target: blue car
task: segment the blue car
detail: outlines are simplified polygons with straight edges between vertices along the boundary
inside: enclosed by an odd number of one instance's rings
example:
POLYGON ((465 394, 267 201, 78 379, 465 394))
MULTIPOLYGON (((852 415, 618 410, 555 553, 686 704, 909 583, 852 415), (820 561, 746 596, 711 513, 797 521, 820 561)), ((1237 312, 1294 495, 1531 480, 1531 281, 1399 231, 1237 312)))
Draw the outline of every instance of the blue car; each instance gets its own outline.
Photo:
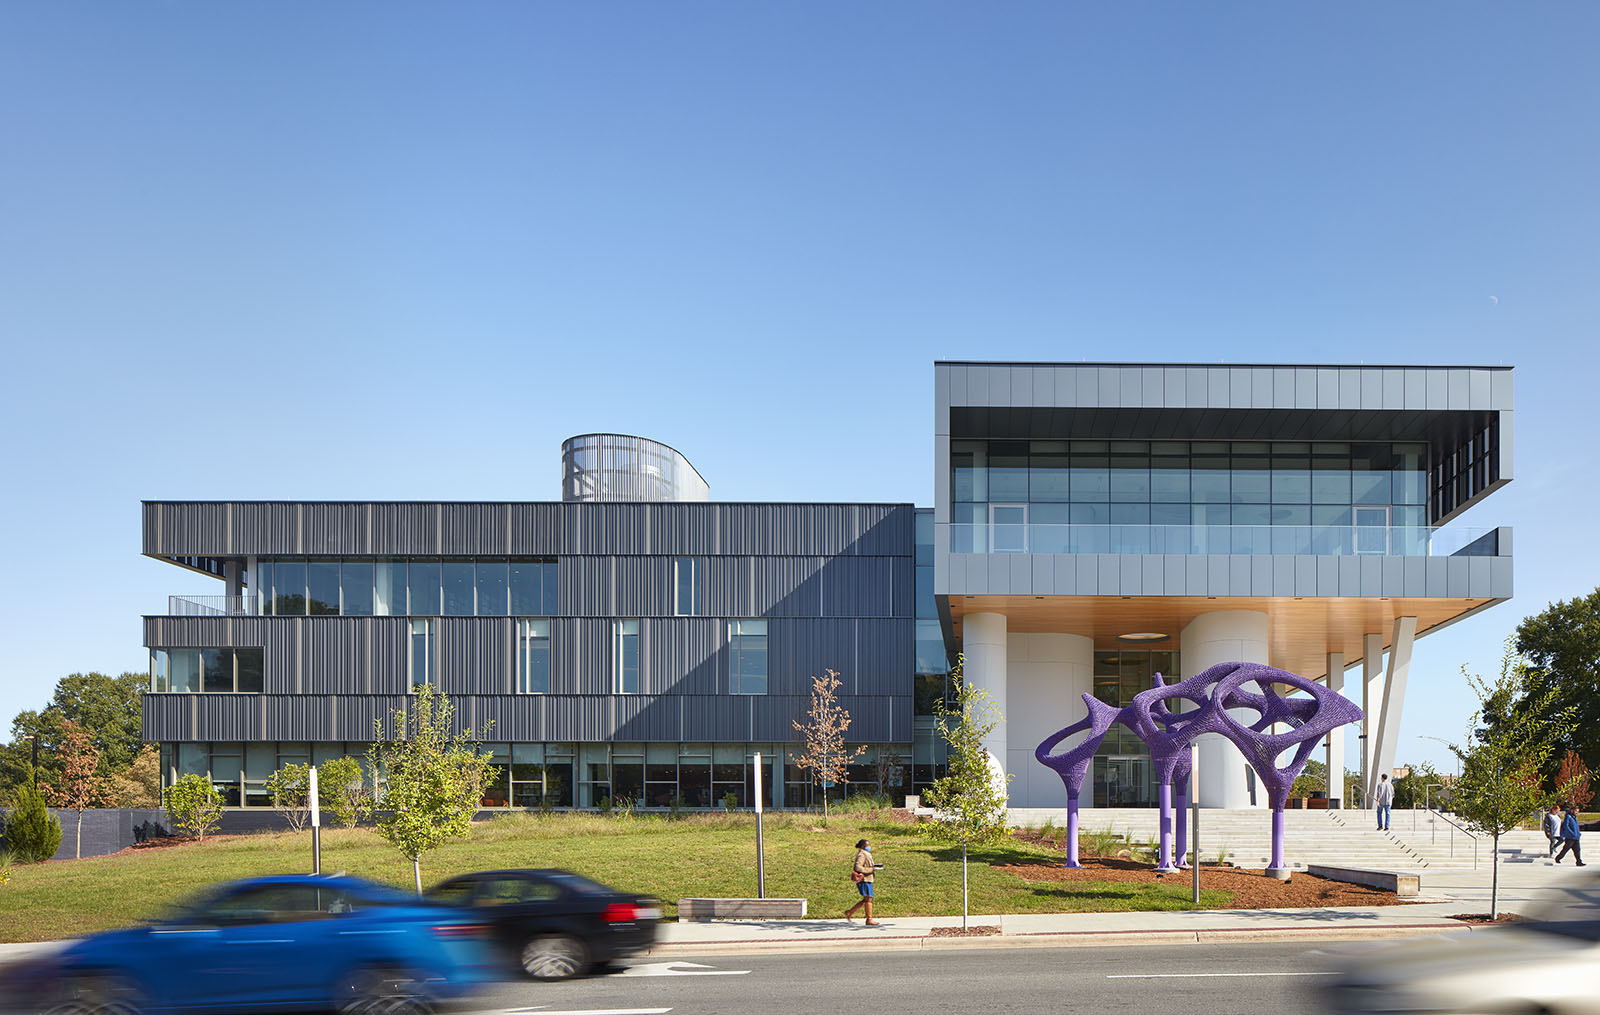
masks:
POLYGON ((56 1015, 129 1015, 136 1013, 331 1009, 351 1015, 428 1011, 438 1001, 460 996, 488 976, 490 959, 484 927, 463 911, 419 899, 384 886, 346 876, 276 876, 234 882, 211 890, 163 919, 138 927, 101 933, 72 942, 62 950, 0 970, 0 1005, 11 1011, 56 1015))

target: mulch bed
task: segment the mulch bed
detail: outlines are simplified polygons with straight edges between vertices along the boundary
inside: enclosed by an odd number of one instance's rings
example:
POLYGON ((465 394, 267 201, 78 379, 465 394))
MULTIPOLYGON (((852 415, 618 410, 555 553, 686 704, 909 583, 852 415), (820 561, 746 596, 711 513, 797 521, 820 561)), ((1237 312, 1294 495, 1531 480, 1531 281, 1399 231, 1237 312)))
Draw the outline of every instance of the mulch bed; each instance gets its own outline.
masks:
POLYGON ((1489 913, 1453 914, 1446 918, 1472 924, 1488 924, 1492 923, 1501 924, 1524 922, 1526 918, 1515 913, 1503 912, 1496 919, 1492 919, 1489 913))
POLYGON ((942 927, 935 927, 930 930, 929 937, 980 937, 995 936, 1000 933, 1000 927, 996 925, 970 925, 964 930, 960 926, 942 927))
MULTIPOLYGON (((1232 901, 1220 908, 1235 909, 1308 908, 1342 906, 1406 905, 1392 893, 1323 878, 1296 871, 1288 882, 1281 882, 1260 872, 1225 866, 1202 864, 1200 879, 1202 889, 1232 892, 1232 901)), ((1149 863, 1107 858, 1084 860, 1082 868, 1067 868, 1052 864, 1005 864, 996 867, 1032 882, 1105 882, 1163 884, 1188 887, 1193 875, 1187 870, 1172 874, 1156 874, 1149 863)))

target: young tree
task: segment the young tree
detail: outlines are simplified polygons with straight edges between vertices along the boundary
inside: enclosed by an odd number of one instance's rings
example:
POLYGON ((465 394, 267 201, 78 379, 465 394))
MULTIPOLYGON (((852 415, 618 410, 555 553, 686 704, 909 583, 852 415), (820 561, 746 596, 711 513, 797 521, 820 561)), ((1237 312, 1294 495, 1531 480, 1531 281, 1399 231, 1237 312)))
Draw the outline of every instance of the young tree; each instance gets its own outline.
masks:
POLYGON ((798 758, 790 758, 801 769, 809 772, 811 781, 822 788, 824 819, 828 814, 828 788, 834 783, 846 783, 849 763, 865 751, 864 745, 851 751, 845 747, 845 734, 852 722, 848 711, 837 702, 837 690, 842 683, 837 671, 828 668, 823 676, 813 678, 812 702, 805 722, 792 721, 793 728, 804 738, 805 750, 798 758))
POLYGON ((305 829, 310 819, 309 779, 310 765, 303 763, 285 765, 270 775, 265 783, 265 788, 272 794, 272 806, 283 816, 291 831, 297 834, 305 829))
POLYGON ((29 780, 21 784, 16 791, 16 805, 5 822, 5 839, 7 847, 20 863, 35 863, 51 859, 60 847, 63 832, 59 821, 47 809, 43 798, 29 780))
POLYGON ((1600 588, 1588 595, 1556 603, 1520 622, 1515 633, 1516 649, 1526 660, 1527 680, 1507 714, 1534 722, 1565 716, 1567 721, 1556 724, 1562 729, 1544 776, 1553 776, 1554 760, 1565 750, 1574 750, 1591 769, 1600 766, 1600 588))
POLYGON ((413 863, 416 892, 422 894, 420 859, 425 852, 452 838, 466 837, 491 771, 490 756, 479 753, 477 738, 470 729, 453 734, 454 709, 446 695, 438 694, 427 684, 418 687, 409 710, 396 709, 390 718, 396 737, 389 740, 383 720, 375 720, 375 741, 369 754, 369 768, 382 774, 387 788, 378 804, 387 810, 377 823, 377 832, 413 863))
POLYGON ((322 806, 335 816, 344 827, 352 827, 372 812, 372 800, 364 770, 357 759, 347 756, 327 762, 319 767, 319 794, 322 806))
POLYGON ((175 830, 187 834, 202 843, 207 833, 215 830, 224 808, 223 799, 209 779, 197 774, 191 773, 183 776, 165 791, 164 800, 170 823, 175 830))
POLYGON ((1481 703, 1469 724, 1468 736, 1464 745, 1450 745, 1463 766, 1455 791, 1455 810, 1467 824, 1492 837, 1491 919, 1498 918, 1498 842, 1501 835, 1516 828, 1551 798, 1543 791, 1540 772, 1570 721, 1570 714, 1552 706, 1550 690, 1531 692, 1525 663, 1507 643, 1499 678, 1491 682, 1461 669, 1481 703))
POLYGON ((63 733, 60 754, 62 769, 54 784, 43 786, 43 793, 52 805, 58 808, 75 811, 77 816, 76 829, 75 857, 81 859, 82 813, 88 809, 103 806, 109 801, 109 783, 98 774, 101 756, 85 730, 76 721, 68 720, 63 723, 63 733))
POLYGON ((960 844, 962 852, 963 882, 963 932, 968 925, 968 846, 1002 842, 1008 834, 1006 816, 1008 775, 1001 778, 993 767, 983 741, 1004 719, 986 692, 962 681, 959 686, 953 711, 943 700, 935 704, 935 730, 947 745, 947 774, 932 785, 922 799, 936 811, 934 820, 924 828, 936 840, 960 844))
POLYGON ((1567 750, 1564 755, 1557 770, 1555 783, 1562 798, 1573 805, 1576 810, 1583 811, 1594 797, 1590 782, 1590 773, 1582 758, 1575 751, 1567 750))

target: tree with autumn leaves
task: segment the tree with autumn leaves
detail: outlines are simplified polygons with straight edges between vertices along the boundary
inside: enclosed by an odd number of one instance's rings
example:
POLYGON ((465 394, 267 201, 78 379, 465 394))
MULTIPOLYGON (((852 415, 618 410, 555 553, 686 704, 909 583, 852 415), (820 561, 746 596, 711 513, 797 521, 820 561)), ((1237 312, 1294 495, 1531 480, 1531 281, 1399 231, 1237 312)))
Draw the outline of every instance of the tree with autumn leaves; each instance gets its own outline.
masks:
POLYGON ((842 682, 837 671, 828 668, 822 676, 813 678, 812 703, 804 722, 792 721, 793 728, 803 736, 805 749, 801 756, 790 759, 800 768, 808 772, 812 782, 822 788, 824 819, 828 814, 827 790, 833 783, 846 783, 849 763, 865 751, 865 747, 848 750, 845 745, 845 734, 851 723, 849 713, 837 700, 837 691, 842 682))
POLYGON ((75 721, 67 720, 62 723, 62 733, 59 750, 60 770, 53 783, 41 785, 41 791, 50 804, 59 809, 76 811, 77 817, 75 856, 81 858, 82 813, 86 810, 111 804, 112 787, 109 780, 99 774, 101 753, 83 727, 75 721))

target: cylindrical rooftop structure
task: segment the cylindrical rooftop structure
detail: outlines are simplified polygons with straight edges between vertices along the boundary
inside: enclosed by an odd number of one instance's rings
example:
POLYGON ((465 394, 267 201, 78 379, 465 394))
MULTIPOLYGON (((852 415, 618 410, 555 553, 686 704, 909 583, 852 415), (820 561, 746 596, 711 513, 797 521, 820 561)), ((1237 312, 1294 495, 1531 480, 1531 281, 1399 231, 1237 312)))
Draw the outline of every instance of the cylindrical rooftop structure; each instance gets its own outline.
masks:
POLYGON ((570 502, 704 502, 709 500, 709 486, 686 458, 670 446, 646 438, 618 434, 599 433, 573 436, 562 443, 562 501, 570 502))

